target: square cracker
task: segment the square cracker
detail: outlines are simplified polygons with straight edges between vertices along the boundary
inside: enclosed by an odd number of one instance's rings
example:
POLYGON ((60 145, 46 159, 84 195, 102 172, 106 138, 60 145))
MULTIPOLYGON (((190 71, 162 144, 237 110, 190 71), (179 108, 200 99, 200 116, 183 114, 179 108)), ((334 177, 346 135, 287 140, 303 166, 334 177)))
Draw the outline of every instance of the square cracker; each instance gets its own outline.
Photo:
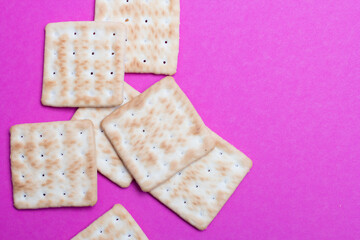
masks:
POLYGON ((85 229, 74 237, 73 240, 88 239, 134 239, 143 240, 148 239, 142 230, 133 218, 125 208, 119 204, 115 204, 113 208, 108 211, 103 215, 96 220, 85 229))
POLYGON ((107 22, 63 22, 59 23, 51 23, 46 26, 45 52, 44 61, 42 103, 49 106, 78 107, 104 107, 115 106, 121 104, 123 100, 124 61, 126 32, 123 24, 107 22))
POLYGON ((210 153, 178 173, 161 185, 151 191, 152 195, 176 213, 182 218, 189 223, 200 230, 204 230, 212 221, 235 190, 252 166, 252 161, 241 152, 213 132, 214 139, 216 139, 216 146, 210 153))
POLYGON ((181 90, 172 77, 166 77, 126 104, 116 110, 102 121, 102 126, 107 136, 128 169, 143 191, 149 191, 194 161, 203 156, 214 148, 214 141, 210 136, 210 132, 207 128, 187 97, 181 90))
POLYGON ((95 21, 118 21, 126 24, 128 28, 126 45, 125 72, 150 73, 171 75, 176 72, 177 66, 179 47, 180 2, 180 0, 110 0, 96 0, 95 21))
MULTIPOLYGON (((95 127, 96 150, 97 168, 99 172, 115 183, 121 187, 128 187, 133 179, 132 177, 123 164, 122 160, 118 156, 115 151, 108 139, 107 139, 100 126, 101 121, 118 107, 112 107, 110 108, 79 108, 75 113, 72 118, 72 120, 88 119, 92 121, 95 127)), ((136 96, 140 93, 137 91, 128 84, 124 83, 124 100, 123 104, 129 101, 136 96)))
POLYGON ((25 124, 15 125, 11 127, 10 131, 11 135, 11 166, 14 206, 19 209, 56 207, 67 206, 91 206, 95 204, 97 200, 97 178, 95 152, 95 144, 93 126, 90 120, 84 120, 80 121, 71 121, 25 124))

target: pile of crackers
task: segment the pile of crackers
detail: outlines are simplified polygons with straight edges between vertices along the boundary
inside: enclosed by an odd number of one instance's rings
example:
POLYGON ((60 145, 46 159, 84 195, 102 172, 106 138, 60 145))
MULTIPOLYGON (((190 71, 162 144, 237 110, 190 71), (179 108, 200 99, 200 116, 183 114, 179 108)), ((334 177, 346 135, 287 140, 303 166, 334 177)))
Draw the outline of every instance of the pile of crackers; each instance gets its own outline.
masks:
MULTIPOLYGON (((79 107, 70 121, 23 124, 11 126, 11 164, 14 206, 18 209, 29 209, 71 206, 94 206, 97 201, 97 171, 122 188, 128 187, 134 179, 143 191, 149 193, 192 225, 202 231, 208 226, 235 190, 252 166, 250 159, 207 127, 185 94, 170 76, 164 78, 146 90, 140 93, 124 82, 124 72, 149 73, 171 75, 176 72, 179 47, 180 0, 96 0, 95 22, 73 22, 51 23, 46 26, 42 105, 57 107, 79 107)), ((77 235, 75 239, 92 238, 106 238, 113 239, 122 237, 148 239, 132 217, 121 205, 117 204, 82 232, 77 235)))

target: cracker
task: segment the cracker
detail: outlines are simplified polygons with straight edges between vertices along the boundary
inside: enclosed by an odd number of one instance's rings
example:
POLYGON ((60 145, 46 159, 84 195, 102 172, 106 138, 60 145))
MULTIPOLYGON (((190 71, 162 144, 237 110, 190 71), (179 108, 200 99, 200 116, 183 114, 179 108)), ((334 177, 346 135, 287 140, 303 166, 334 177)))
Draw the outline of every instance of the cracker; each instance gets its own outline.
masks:
POLYGON ((124 59, 125 51, 125 25, 117 23, 105 22, 62 22, 60 23, 51 23, 46 26, 45 52, 44 61, 42 103, 49 106, 78 107, 104 107, 115 106, 121 104, 123 100, 124 59))
MULTIPOLYGON (((100 126, 100 122, 108 115, 118 107, 113 107, 111 108, 79 108, 75 113, 72 120, 88 119, 92 121, 95 127, 96 150, 97 166, 98 171, 115 183, 121 187, 128 187, 132 181, 132 177, 123 164, 121 159, 119 158, 111 144, 103 132, 100 126)), ((125 83, 124 86, 124 100, 123 104, 129 101, 140 93, 129 85, 125 83)))
POLYGON ((207 155, 176 174, 170 179, 161 185, 151 191, 152 195, 176 213, 186 221, 200 230, 205 230, 230 197, 252 166, 252 161, 241 152, 213 132, 213 138, 216 139, 216 147, 207 155))
POLYGON ((176 72, 177 66, 179 47, 180 2, 180 0, 124 0, 118 1, 100 0, 96 0, 95 21, 118 21, 126 24, 128 28, 126 46, 126 51, 125 68, 126 72, 146 73, 150 73, 171 75, 176 72))
POLYGON ((10 131, 11 135, 11 166, 14 206, 19 209, 56 207, 67 206, 91 206, 95 204, 97 200, 97 178, 95 152, 95 144, 93 126, 90 120, 84 120, 80 121, 71 121, 25 124, 15 125, 11 127, 10 131))
POLYGON ((194 161, 203 156, 214 148, 214 142, 210 135, 209 131, 187 97, 181 90, 172 77, 167 77, 156 83, 144 92, 134 99, 116 110, 102 121, 102 126, 107 136, 117 152, 132 175, 143 191, 149 191, 194 161))
POLYGON ((108 211, 92 223, 85 229, 74 237, 73 240, 88 239, 136 239, 141 240, 148 239, 142 230, 127 210, 120 204, 115 204, 113 208, 108 211))

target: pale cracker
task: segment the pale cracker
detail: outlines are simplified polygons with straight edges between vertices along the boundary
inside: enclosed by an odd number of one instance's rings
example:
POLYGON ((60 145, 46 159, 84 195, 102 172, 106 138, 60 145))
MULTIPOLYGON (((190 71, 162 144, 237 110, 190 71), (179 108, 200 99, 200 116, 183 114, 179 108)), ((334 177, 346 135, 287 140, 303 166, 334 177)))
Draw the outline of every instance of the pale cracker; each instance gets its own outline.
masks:
POLYGON ((126 24, 128 28, 126 45, 125 72, 150 73, 171 75, 176 72, 178 59, 179 45, 180 4, 180 0, 110 0, 96 0, 95 21, 118 21, 126 24))
POLYGON ((56 207, 67 206, 91 206, 95 204, 97 200, 97 178, 95 152, 95 145, 93 125, 90 120, 83 120, 81 121, 71 121, 25 124, 15 125, 11 127, 10 131, 11 135, 11 166, 13 189, 14 206, 19 209, 56 207))
POLYGON ((88 240, 97 239, 113 239, 111 240, 120 239, 126 240, 130 239, 143 240, 148 239, 142 230, 127 210, 120 204, 115 204, 113 208, 108 211, 88 226, 88 227, 71 239, 75 240, 88 239, 88 240))
POLYGON ((152 195, 176 213, 186 221, 200 230, 205 230, 235 190, 252 166, 252 161, 241 152, 213 132, 213 138, 216 139, 216 147, 210 153, 199 160, 193 163, 182 171, 179 172, 166 182, 151 191, 152 195))
MULTIPOLYGON (((132 180, 132 177, 123 164, 122 160, 118 156, 115 151, 108 139, 107 139, 100 126, 101 121, 108 115, 118 107, 112 107, 110 108, 79 108, 75 113, 72 118, 72 120, 88 119, 92 121, 95 127, 96 150, 97 150, 96 156, 97 158, 97 168, 99 172, 118 185, 124 188, 129 186, 132 180)), ((140 93, 126 83, 124 83, 124 104, 139 94, 140 93)))
POLYGON ((60 23, 51 23, 46 26, 45 53, 44 60, 42 103, 49 106, 78 107, 104 107, 115 106, 121 104, 123 100, 123 90, 125 43, 126 33, 124 24, 105 22, 62 22, 60 23))
POLYGON ((143 191, 149 191, 194 161, 203 156, 214 148, 214 141, 210 136, 210 132, 207 128, 187 97, 181 90, 172 77, 166 77, 126 104, 116 110, 102 121, 102 126, 107 136, 128 169, 143 191))

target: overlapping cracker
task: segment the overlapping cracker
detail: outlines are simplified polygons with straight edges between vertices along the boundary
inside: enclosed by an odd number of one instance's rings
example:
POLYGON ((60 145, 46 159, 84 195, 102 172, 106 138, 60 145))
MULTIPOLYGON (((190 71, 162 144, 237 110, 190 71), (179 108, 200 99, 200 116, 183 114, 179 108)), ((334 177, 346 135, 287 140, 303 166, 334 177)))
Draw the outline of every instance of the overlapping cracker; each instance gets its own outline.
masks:
POLYGON ((149 191, 194 161, 211 151, 214 147, 214 142, 210 135, 209 131, 187 97, 181 90, 172 77, 166 77, 126 104, 116 110, 102 121, 102 126, 107 136, 127 168, 140 186, 143 191, 149 191))
POLYGON ((115 106, 121 104, 123 100, 123 90, 125 43, 126 33, 124 24, 105 22, 62 22, 60 23, 51 23, 46 26, 45 53, 44 60, 42 103, 49 106, 78 107, 104 107, 115 106))
POLYGON ((177 66, 179 47, 180 2, 180 0, 110 0, 96 0, 95 21, 118 21, 126 24, 128 28, 126 46, 126 51, 125 68, 126 72, 149 73, 173 75, 176 72, 177 66))
POLYGON ((216 141, 216 147, 210 153, 178 173, 161 185, 150 192, 152 195, 176 213, 186 221, 200 230, 204 230, 215 217, 243 179, 252 166, 252 161, 241 152, 213 132, 213 136, 216 141))
POLYGON ((123 206, 117 203, 114 207, 107 212, 96 220, 85 229, 74 237, 73 240, 88 239, 113 239, 111 240, 120 239, 132 239, 143 240, 148 239, 142 230, 133 218, 123 206))
MULTIPOLYGON (((79 108, 75 113, 72 120, 88 119, 92 121, 95 127, 96 151, 97 165, 98 171, 115 183, 124 188, 129 186, 132 180, 132 176, 130 174, 124 166, 121 159, 119 158, 111 144, 103 132, 100 126, 101 121, 108 115, 118 107, 113 107, 111 108, 79 108)), ((124 104, 139 94, 140 93, 129 85, 125 83, 124 86, 124 104)))
POLYGON ((88 120, 77 121, 55 122, 43 123, 23 124, 12 126, 10 130, 11 136, 11 166, 13 189, 14 206, 19 209, 32 208, 40 208, 70 206, 91 206, 95 204, 97 200, 97 180, 94 132, 92 123, 88 120))

